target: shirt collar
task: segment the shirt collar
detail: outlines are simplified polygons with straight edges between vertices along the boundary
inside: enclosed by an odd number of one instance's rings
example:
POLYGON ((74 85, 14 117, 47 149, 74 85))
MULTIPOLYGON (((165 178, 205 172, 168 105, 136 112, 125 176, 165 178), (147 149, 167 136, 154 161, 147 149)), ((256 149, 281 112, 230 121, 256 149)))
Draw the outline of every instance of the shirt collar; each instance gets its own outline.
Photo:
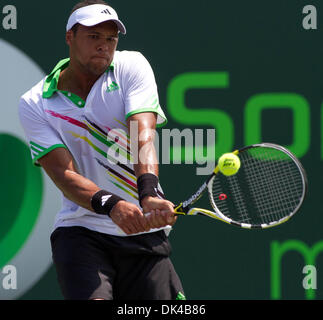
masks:
MULTIPOLYGON (((70 59, 69 57, 58 62, 57 64, 48 76, 46 77, 45 82, 43 88, 43 95, 42 93, 43 98, 47 98, 47 99, 51 98, 56 91, 58 91, 57 87, 61 71, 65 69, 69 65, 70 59)), ((109 72, 109 70, 114 70, 114 62, 112 62, 106 72, 109 72)))

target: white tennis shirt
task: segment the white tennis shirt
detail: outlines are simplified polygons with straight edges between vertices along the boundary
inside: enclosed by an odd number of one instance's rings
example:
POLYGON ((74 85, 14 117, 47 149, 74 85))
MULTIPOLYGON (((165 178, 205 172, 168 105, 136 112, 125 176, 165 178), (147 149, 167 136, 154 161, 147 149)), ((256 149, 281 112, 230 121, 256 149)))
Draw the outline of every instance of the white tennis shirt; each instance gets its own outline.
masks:
MULTIPOLYGON (((101 188, 116 194, 128 201, 139 206, 136 179, 132 163, 133 157, 130 151, 129 134, 126 121, 133 114, 144 112, 153 112, 158 115, 157 126, 161 126, 168 122, 160 106, 155 78, 150 64, 141 53, 133 51, 116 51, 113 62, 108 69, 95 83, 85 101, 72 93, 56 89, 60 72, 68 66, 70 59, 65 59, 59 62, 51 73, 21 97, 19 105, 19 116, 29 144, 33 161, 37 166, 39 159, 52 150, 61 147, 68 149, 72 155, 80 174, 94 182, 101 188)), ((80 206, 69 200, 62 193, 62 207, 55 220, 54 229, 61 226, 83 226, 92 230, 113 235, 126 236, 108 216, 96 214, 80 206)), ((167 226, 164 231, 168 233, 171 227, 167 226)), ((159 195, 162 196, 162 190, 159 184, 159 195)), ((160 229, 153 229, 149 232, 152 232, 160 229)))

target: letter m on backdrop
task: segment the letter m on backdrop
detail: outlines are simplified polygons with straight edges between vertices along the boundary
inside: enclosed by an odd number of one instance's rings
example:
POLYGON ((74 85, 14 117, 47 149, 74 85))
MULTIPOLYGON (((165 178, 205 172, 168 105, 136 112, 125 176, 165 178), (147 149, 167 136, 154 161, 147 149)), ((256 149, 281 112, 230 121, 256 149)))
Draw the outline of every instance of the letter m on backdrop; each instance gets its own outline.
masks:
MULTIPOLYGON (((282 243, 275 241, 271 243, 271 299, 281 299, 281 263, 283 255, 290 251, 295 251, 301 254, 304 258, 305 265, 315 265, 316 258, 320 252, 323 252, 323 241, 318 242, 311 248, 309 247, 301 241, 297 240, 289 240, 282 243)), ((315 290, 311 289, 307 289, 305 294, 307 299, 315 299, 315 290)), ((300 272, 302 272, 302 268, 300 268, 300 272)))

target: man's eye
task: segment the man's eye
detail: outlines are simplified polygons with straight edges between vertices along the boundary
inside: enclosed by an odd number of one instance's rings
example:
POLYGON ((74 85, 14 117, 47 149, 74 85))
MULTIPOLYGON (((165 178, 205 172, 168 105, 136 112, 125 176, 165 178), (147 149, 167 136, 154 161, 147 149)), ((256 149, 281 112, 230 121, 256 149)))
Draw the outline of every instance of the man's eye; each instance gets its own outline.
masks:
POLYGON ((117 40, 117 38, 115 37, 111 37, 107 39, 109 40, 107 41, 116 42, 117 40))
POLYGON ((96 35, 90 35, 88 36, 92 39, 97 39, 100 38, 96 35))

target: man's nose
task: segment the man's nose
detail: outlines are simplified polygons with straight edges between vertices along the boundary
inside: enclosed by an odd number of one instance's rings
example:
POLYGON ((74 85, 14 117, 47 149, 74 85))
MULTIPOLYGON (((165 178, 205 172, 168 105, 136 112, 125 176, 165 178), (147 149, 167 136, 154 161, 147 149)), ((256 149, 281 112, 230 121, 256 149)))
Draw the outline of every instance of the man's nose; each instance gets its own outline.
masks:
POLYGON ((108 41, 104 40, 103 41, 102 40, 98 46, 97 45, 97 50, 101 52, 107 52, 109 48, 109 46, 108 41))

